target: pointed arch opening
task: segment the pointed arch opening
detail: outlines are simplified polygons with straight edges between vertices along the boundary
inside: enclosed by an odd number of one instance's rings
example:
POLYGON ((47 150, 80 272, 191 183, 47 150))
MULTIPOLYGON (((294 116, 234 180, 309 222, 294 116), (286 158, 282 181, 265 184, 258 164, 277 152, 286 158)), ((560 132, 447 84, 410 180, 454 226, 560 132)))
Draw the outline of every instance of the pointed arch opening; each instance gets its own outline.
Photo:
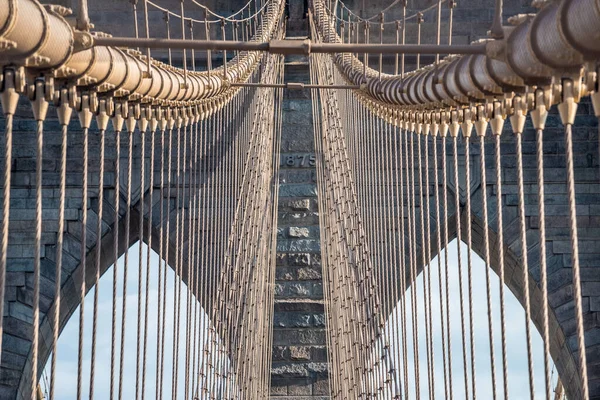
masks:
MULTIPOLYGON (((111 398, 111 388, 115 398, 120 392, 123 398, 136 398, 143 390, 146 398, 154 398, 160 392, 169 399, 176 391, 181 396, 185 393, 201 398, 203 393, 222 393, 226 377, 232 380, 230 360, 220 357, 217 361, 214 353, 224 353, 222 341, 215 332, 209 316, 188 288, 186 282, 177 276, 174 269, 167 265, 152 248, 149 252, 146 242, 137 241, 128 250, 129 255, 127 277, 125 277, 124 254, 120 256, 116 265, 108 268, 95 286, 90 288, 85 297, 84 310, 83 351, 80 366, 79 351, 80 305, 76 308, 60 333, 57 344, 54 397, 62 399, 76 399, 79 382, 83 398, 89 396, 92 379, 94 397, 99 398, 111 398), (92 375, 92 342, 95 328, 96 334, 94 371, 92 375), (97 319, 94 325, 94 302, 97 294, 97 319), (113 339, 113 304, 115 305, 114 334, 113 339), (128 288, 124 298, 123 293, 124 282, 128 288), (81 378, 78 383, 78 368, 81 368, 81 378), (146 271, 149 253, 149 276, 146 271), (123 304, 125 298, 125 317, 123 319, 123 304), (122 339, 123 321, 126 327, 122 339)), ((49 353, 40 381, 40 390, 44 398, 49 398, 52 357, 49 353)))
MULTIPOLYGON (((494 354, 496 389, 496 398, 504 398, 504 380, 502 368, 502 354, 500 300, 500 279, 496 273, 489 273, 492 304, 491 320, 493 327, 494 340, 492 350, 490 350, 485 262, 476 252, 472 250, 473 342, 475 351, 471 353, 467 269, 467 245, 461 241, 463 313, 460 306, 460 286, 457 239, 453 239, 448 245, 447 262, 444 249, 432 259, 429 265, 430 286, 423 273, 419 273, 414 283, 416 301, 413 305, 413 288, 408 287, 404 296, 404 302, 398 302, 386 321, 385 330, 397 379, 402 383, 402 393, 408 392, 410 398, 417 398, 417 389, 421 399, 430 399, 430 384, 436 398, 448 398, 451 380, 453 398, 473 398, 473 388, 471 360, 472 354, 475 366, 475 389, 479 398, 493 398, 492 370, 490 352, 494 354), (429 308, 431 334, 427 333, 426 327, 425 302, 429 308), (402 306, 405 313, 405 330, 402 329, 402 306), (442 269, 441 293, 438 264, 442 269), (405 332, 406 353, 402 350, 405 332), (446 288, 446 264, 448 268, 447 293, 446 288), (430 303, 425 291, 430 288, 430 303), (413 323, 414 304, 416 308, 415 321, 413 323), (464 316, 464 332, 460 321, 464 316), (465 345, 463 358, 463 331, 465 345)), ((530 399, 529 388, 527 350, 525 331, 525 311, 519 300, 507 285, 503 283, 505 296, 504 307, 506 319, 505 329, 506 345, 507 385, 510 399, 530 399)), ((545 398, 544 355, 542 336, 537 329, 532 329, 533 370, 536 400, 545 398)), ((551 359, 553 391, 558 386, 559 376, 551 359)), ((393 393, 387 393, 386 398, 393 398, 393 393)), ((556 397, 562 400, 567 397, 556 397)))

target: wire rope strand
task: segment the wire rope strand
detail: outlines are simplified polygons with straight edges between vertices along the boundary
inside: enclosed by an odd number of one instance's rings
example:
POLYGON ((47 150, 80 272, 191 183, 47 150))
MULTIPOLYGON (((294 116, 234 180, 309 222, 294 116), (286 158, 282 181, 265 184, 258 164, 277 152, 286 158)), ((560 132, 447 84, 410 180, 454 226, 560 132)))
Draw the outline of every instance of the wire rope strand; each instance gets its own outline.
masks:
MULTIPOLYGON (((148 202, 148 225, 146 236, 147 243, 146 264, 146 272, 145 293, 143 341, 142 360, 141 395, 141 400, 145 399, 146 378, 147 366, 147 353, 148 331, 149 308, 150 288, 151 259, 152 253, 152 237, 153 215, 154 204, 153 200, 155 165, 155 146, 156 128, 155 115, 152 115, 151 125, 153 126, 149 132, 151 136, 149 171, 148 202)), ((139 235, 143 237, 142 230, 139 235)), ((153 113, 158 111, 154 110, 153 113)))
POLYGON ((503 223, 502 188, 501 148, 500 134, 494 133, 495 143, 495 162, 496 184, 497 210, 497 242, 499 266, 499 284, 500 306, 501 330, 502 363, 503 367, 503 385, 504 399, 508 400, 509 396, 508 385, 507 343, 506 336, 506 325, 504 285, 505 285, 504 272, 504 246, 503 223))
POLYGON ((446 314, 446 327, 448 343, 448 366, 449 396, 450 400, 453 399, 452 359, 452 352, 451 325, 449 307, 450 307, 449 268, 448 248, 449 240, 448 213, 448 185, 447 168, 448 162, 447 157, 447 143, 446 132, 444 132, 442 138, 442 149, 444 158, 442 164, 443 197, 443 209, 444 231, 444 269, 445 285, 446 314))
POLYGON ((543 129, 536 129, 537 181, 538 195, 540 249, 540 282, 542 293, 542 336, 544 352, 545 393, 548 400, 551 398, 552 389, 551 385, 552 381, 550 375, 550 352, 549 335, 548 312, 547 264, 546 249, 545 200, 544 166, 543 147, 543 129))
POLYGON ((137 321, 136 325, 137 331, 136 349, 135 396, 136 400, 140 398, 140 356, 141 346, 144 341, 140 340, 146 333, 142 334, 142 302, 144 286, 148 284, 148 281, 144 282, 143 275, 143 248, 144 214, 145 173, 145 150, 146 134, 145 130, 140 129, 140 174, 139 178, 140 188, 139 208, 138 243, 138 266, 137 321))
POLYGON ((50 400, 54 400, 57 369, 57 348, 60 325, 61 284, 62 266, 62 258, 64 238, 64 222, 66 189, 66 169, 68 142, 68 123, 63 123, 61 127, 61 148, 60 171, 59 198, 58 225, 56 250, 55 289, 55 306, 53 325, 52 348, 51 370, 50 383, 50 392, 49 396, 50 400))
MULTIPOLYGON (((164 252, 163 234, 164 216, 164 186, 165 164, 165 132, 166 122, 161 118, 161 126, 160 163, 159 214, 159 254, 157 278, 157 286, 158 290, 157 301, 157 333, 156 337, 157 347, 156 357, 155 398, 159 399, 162 395, 160 374, 163 370, 159 366, 162 359, 162 338, 161 333, 164 329, 162 322, 162 300, 163 294, 162 275, 162 271, 164 252)), ((156 112, 163 112, 160 109, 156 112)))
POLYGON ((521 245, 521 260, 525 316, 526 340, 528 365, 529 385, 530 397, 533 400, 535 395, 533 364, 533 358, 531 342, 531 315, 530 302, 528 260, 528 252, 526 232, 525 200, 523 178, 522 143, 522 132, 515 132, 516 136, 517 179, 518 187, 518 200, 520 235, 521 245))
MULTIPOLYGON (((2 235, 0 247, 0 309, 4 311, 4 305, 6 289, 6 278, 7 256, 9 236, 10 204, 10 200, 12 157, 12 144, 14 111, 7 110, 5 104, 2 104, 5 117, 4 144, 4 163, 2 197, 2 235)), ((0 318, 0 361, 2 356, 3 318, 0 318)), ((54 378, 55 367, 52 370, 53 373, 51 379, 54 378)), ((53 388, 52 381, 51 382, 51 388, 53 388)))
POLYGON ((83 374, 84 331, 84 327, 86 283, 86 269, 87 265, 86 261, 87 249, 87 211, 88 189, 88 166, 89 144, 89 130, 87 126, 83 128, 83 143, 82 147, 83 155, 82 182, 82 197, 81 230, 80 257, 81 279, 79 290, 79 321, 78 344, 78 357, 77 380, 77 400, 81 399, 82 394, 83 374))
POLYGON ((100 129, 99 155, 98 194, 98 207, 96 233, 96 249, 94 285, 93 313, 92 320, 91 360, 90 361, 90 376, 89 399, 93 400, 95 387, 96 351, 97 338, 98 328, 97 323, 98 319, 99 285, 101 261, 103 213, 104 191, 104 177, 105 169, 104 165, 105 157, 105 129, 100 129))
POLYGON ((110 400, 114 399, 116 351, 117 307, 117 293, 118 271, 119 243, 119 230, 120 208, 120 129, 115 128, 115 151, 116 151, 114 164, 114 209, 115 211, 113 227, 113 274, 112 297, 112 314, 111 337, 111 357, 110 400))
POLYGON ((31 350, 32 355, 31 358, 32 369, 31 374, 31 394, 33 400, 37 390, 38 382, 39 327, 40 313, 40 278, 41 256, 42 214, 42 188, 43 148, 44 124, 43 119, 38 119, 36 133, 36 194, 34 254, 33 293, 33 314, 31 350))
POLYGON ((438 276, 438 287, 440 298, 440 322, 441 330, 442 352, 442 360, 444 383, 444 390, 445 398, 450 398, 448 383, 448 371, 451 367, 447 361, 446 335, 444 319, 444 311, 449 312, 447 303, 445 309, 444 307, 443 285, 441 255, 442 248, 440 215, 440 209, 441 205, 439 193, 439 178, 437 140, 437 132, 432 135, 433 160, 434 162, 433 168, 434 174, 434 199, 435 209, 436 231, 436 239, 438 254, 437 258, 438 276))
POLYGON ((467 267, 469 314, 469 328, 470 350, 471 377, 472 393, 473 400, 477 397, 476 379, 475 340, 474 336, 473 297, 472 259, 472 237, 471 202, 471 181, 470 158, 470 136, 466 136, 463 127, 463 137, 465 137, 465 170, 466 204, 465 209, 467 249, 467 267))
POLYGON ((465 335, 465 317, 464 306, 462 261, 461 250, 462 240, 461 215, 460 188, 458 166, 458 156, 457 135, 452 135, 453 145, 454 176, 455 192, 455 212, 456 224, 457 246, 457 260, 458 272, 459 294, 460 311, 461 321, 461 334, 463 366, 463 372, 465 391, 465 398, 469 398, 469 384, 467 356, 467 347, 465 335))
MULTIPOLYGON (((131 204, 132 166, 133 162, 132 158, 133 152, 133 129, 128 129, 128 153, 127 178, 127 192, 126 203, 125 226, 125 237, 124 241, 125 249, 123 267, 122 309, 121 329, 120 350, 119 381, 119 400, 122 400, 125 353, 126 320, 127 300, 127 289, 128 267, 129 256, 131 213, 131 204)), ((130 108, 130 114, 132 111, 130 108)))
POLYGON ((487 195, 487 187, 485 161, 485 132, 480 138, 480 165, 482 197, 484 245, 484 256, 486 283, 488 330, 490 350, 490 363, 492 383, 492 395, 494 400, 496 400, 497 396, 496 367, 495 362, 493 317, 491 295, 490 271, 491 267, 490 260, 490 245, 488 223, 489 225, 487 195))
POLYGON ((581 385, 582 399, 587 400, 589 396, 585 339, 581 294, 581 285, 580 274, 579 253, 576 202, 575 198, 576 194, 575 186, 574 165, 572 134, 572 124, 568 122, 565 126, 566 158, 567 174, 567 184, 569 204, 569 225, 571 240, 572 261, 573 283, 573 294, 575 305, 575 313, 577 328, 578 356, 581 385))
POLYGON ((434 386, 433 375, 433 365, 432 354, 430 345, 431 341, 429 318, 429 293, 427 285, 429 270, 429 261, 426 249, 429 243, 429 239, 426 235, 425 219, 424 215, 425 211, 425 207, 424 202, 428 201, 424 194, 423 174, 427 172, 422 164, 422 160, 427 158, 422 149, 421 138, 423 135, 419 131, 415 136, 418 143, 417 148, 417 172, 419 176, 419 190, 418 194, 419 198, 420 230, 421 242, 420 244, 423 280, 423 300, 424 316, 425 334, 426 354, 427 376, 429 398, 434 397, 433 384, 434 386))

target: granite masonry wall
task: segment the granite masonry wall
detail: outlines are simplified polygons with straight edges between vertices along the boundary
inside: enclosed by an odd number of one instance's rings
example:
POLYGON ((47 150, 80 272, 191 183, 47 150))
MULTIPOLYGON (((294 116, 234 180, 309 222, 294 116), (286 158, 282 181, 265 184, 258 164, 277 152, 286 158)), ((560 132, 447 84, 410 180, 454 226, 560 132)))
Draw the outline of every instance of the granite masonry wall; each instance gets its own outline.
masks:
MULTIPOLYGON (((314 179, 314 148, 310 97, 308 91, 286 92, 284 103, 284 118, 279 219, 272 385, 272 397, 294 399, 326 397, 328 392, 317 203, 314 179)), ((32 234, 35 172, 34 129, 29 108, 24 104, 19 108, 14 138, 13 185, 11 208, 11 242, 6 286, 7 302, 4 311, 3 357, 0 369, 0 399, 26 398, 26 394, 17 390, 29 379, 33 273, 32 234)), ((565 190, 563 130, 555 113, 549 120, 545 135, 546 169, 548 265, 552 332, 551 346, 553 359, 572 399, 578 399, 576 364, 577 348, 573 307, 567 204, 565 190)), ((582 290, 591 399, 600 400, 600 196, 597 122, 589 103, 581 104, 574 135, 575 166, 582 274, 582 290)), ((448 185, 451 191, 460 190, 462 203, 456 206, 450 194, 451 227, 456 216, 473 219, 474 250, 481 254, 483 229, 490 229, 493 255, 500 245, 507 250, 507 284, 519 299, 524 299, 518 261, 522 252, 518 239, 518 228, 514 139, 508 130, 502 140, 505 243, 498 243, 495 234, 498 221, 494 213, 490 214, 490 227, 481 224, 481 180, 477 178, 478 150, 473 147, 471 188, 448 185), (465 215, 463 202, 468 191, 473 199, 473 215, 465 215)), ((46 126, 44 173, 44 221, 41 289, 42 323, 41 347, 47 350, 50 340, 47 315, 54 293, 54 264, 57 223, 58 123, 51 119, 46 126)), ((78 254, 81 235, 80 152, 74 149, 69 155, 66 226, 61 310, 64 324, 77 306, 76 288, 81 278, 81 265, 78 254)), ((523 146, 525 172, 526 214, 534 322, 539 325, 540 316, 539 269, 539 218, 536 201, 534 134, 529 123, 523 146)), ((484 0, 457 9, 455 23, 456 43, 466 43, 485 34, 491 18, 494 0, 484 0)), ((92 18, 102 30, 116 34, 131 35, 130 2, 108 0, 90 3, 92 18)), ((112 202, 113 194, 114 154, 107 154, 103 235, 106 269, 111 256, 113 231, 123 238, 124 224, 112 225, 115 212, 125 215, 124 199, 117 207, 112 202)), ((97 155, 91 154, 90 200, 88 204, 88 259, 94 258, 96 194, 97 155)), ((289 36, 306 36, 306 22, 301 15, 305 4, 299 0, 290 0, 289 36)), ((286 62, 286 81, 306 81, 308 74, 306 60, 289 58, 286 62)), ((493 187, 492 148, 490 143, 486 148, 489 171, 487 192, 490 211, 498 200, 493 187)), ((530 0, 505 0, 505 17, 530 10, 530 0)), ((133 206, 131 243, 119 243, 119 252, 137 240, 137 206, 133 206)), ((215 1, 215 10, 225 11, 239 9, 237 1, 215 1)), ((432 42, 432 16, 425 16, 424 42, 432 42)), ((80 150, 81 136, 74 123, 68 141, 80 150)), ((368 10, 374 13, 388 5, 387 0, 373 0, 368 3, 368 10)), ((412 10, 434 4, 433 0, 409 1, 412 10)), ((107 131, 107 149, 113 148, 114 133, 107 131)), ((139 136, 134 136, 134 151, 139 151, 139 136)), ((97 136, 90 135, 91 146, 97 146, 97 136)), ((127 136, 123 135, 122 150, 127 147, 127 136)), ((163 3, 178 6, 179 1, 170 0, 163 3)), ((498 260, 492 260, 492 267, 498 269, 498 260)), ((390 11, 388 19, 398 18, 390 11)), ((0 118, 0 131, 5 128, 0 118)))

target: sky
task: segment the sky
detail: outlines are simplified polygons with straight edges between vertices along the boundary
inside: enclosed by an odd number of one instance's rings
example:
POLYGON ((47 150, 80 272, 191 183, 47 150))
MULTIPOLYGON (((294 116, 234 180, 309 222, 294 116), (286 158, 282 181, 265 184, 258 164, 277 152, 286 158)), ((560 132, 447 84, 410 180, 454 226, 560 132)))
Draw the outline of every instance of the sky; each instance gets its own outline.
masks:
MULTIPOLYGON (((508 381, 510 398, 516 400, 529 400, 524 310, 512 293, 505 286, 508 381)), ((474 326, 477 396, 481 399, 492 399, 484 262, 473 252, 473 270, 474 326)), ((99 285, 98 332, 95 380, 95 399, 108 399, 110 394, 112 295, 113 268, 102 276, 99 285)), ((135 399, 137 336, 138 249, 138 243, 130 248, 129 266, 127 279, 125 352, 123 374, 123 399, 135 399)), ((55 398, 61 400, 76 399, 79 311, 77 309, 59 336, 55 398)), ((456 240, 449 245, 448 258, 451 313, 450 317, 452 352, 453 393, 455 399, 465 399, 464 392, 459 297, 457 251, 456 240)), ((148 328, 146 398, 155 399, 155 386, 158 285, 157 276, 158 255, 151 251, 151 269, 148 328)), ((174 307, 173 271, 169 268, 168 273, 166 341, 163 388, 164 398, 171 398, 173 354, 172 348, 174 307)), ((445 399, 442 353, 439 296, 438 290, 432 290, 432 306, 435 365, 436 398, 445 399)), ((90 369, 93 298, 95 289, 91 289, 85 299, 83 374, 83 398, 88 398, 90 369)), ((490 275, 492 288, 497 388, 498 399, 502 397, 499 291, 499 278, 492 271, 490 275)), ((421 399, 429 399, 425 351, 425 324, 422 299, 423 289, 423 274, 417 278, 417 296, 419 306, 420 388, 421 399)), ((543 349, 540 335, 532 324, 532 344, 534 360, 536 399, 544 399, 543 349)), ((178 384, 178 397, 182 399, 184 390, 185 334, 185 284, 181 286, 182 294, 178 384)), ((117 348, 115 368, 115 395, 118 391, 119 371, 119 342, 122 299, 123 261, 123 256, 118 263, 117 330, 117 348)), ((412 327, 409 319, 407 324, 409 381, 410 398, 416 398, 415 393, 412 345, 412 327)), ((464 305, 468 306, 466 278, 466 245, 462 242, 464 305)), ((395 317, 389 319, 386 327, 389 337, 394 329, 399 332, 400 311, 397 307, 395 317)), ((431 288, 438 288, 437 256, 431 263, 431 288)), ((199 328, 207 329, 207 316, 198 312, 199 328)), ((47 362, 41 388, 46 389, 44 378, 50 377, 50 361, 47 362)), ((406 296, 407 311, 410 310, 411 295, 409 290, 406 296)), ((144 269, 146 261, 146 245, 142 244, 144 269)), ((467 360, 471 359, 467 332, 467 360)), ((396 359, 399 371, 404 371, 400 359, 396 359)), ((553 369, 553 380, 556 381, 556 373, 553 369)))
MULTIPOLYGON (((109 268, 99 281, 98 327, 94 397, 98 399, 109 399, 110 393, 111 337, 112 315, 112 292, 113 268, 109 268)), ((125 353, 123 368, 123 399, 134 399, 136 387, 137 321, 139 280, 138 261, 139 243, 130 248, 129 264, 127 277, 125 353)), ((79 312, 79 307, 73 314, 59 337, 57 352, 57 372, 55 394, 55 399, 60 400, 76 399, 77 383, 79 312)), ((158 285, 158 255, 152 250, 151 255, 151 271, 148 320, 146 398, 151 399, 155 398, 156 369, 158 285)), ((163 392, 166 398, 171 398, 172 381, 173 351, 172 347, 174 311, 174 274, 172 269, 168 267, 165 343, 166 343, 164 365, 163 392)), ((88 398, 90 377, 90 370, 94 289, 87 293, 84 306, 85 314, 84 319, 83 398, 88 398)), ((117 398, 119 377, 121 317, 124 256, 118 262, 117 311, 117 338, 115 370, 115 398, 117 398)), ((181 283, 181 299, 180 348, 179 352, 180 368, 178 375, 178 387, 181 399, 184 389, 184 374, 181 369, 185 361, 186 303, 185 298, 186 285, 181 283)), ((46 365, 41 384, 45 392, 44 378, 50 378, 50 358, 46 365)), ((145 281, 145 271, 147 246, 143 243, 143 267, 142 276, 145 281)), ((198 314, 199 326, 206 325, 206 316, 203 312, 198 314)))
MULTIPOLYGON (((493 399, 490 356, 486 282, 484 261, 473 251, 472 256, 473 304, 476 390, 478 399, 493 399)), ((511 291, 505 286, 505 305, 508 371, 507 376, 509 395, 511 399, 520 400, 530 399, 529 388, 527 351, 525 331, 525 311, 511 291)), ((448 247, 450 317, 451 335, 453 396, 457 399, 465 399, 460 300, 457 241, 453 240, 448 247)), ((438 268, 438 256, 430 264, 431 274, 434 351, 435 397, 440 400, 445 398, 442 356, 442 338, 441 331, 438 268)), ((490 270, 495 363, 498 399, 503 398, 503 390, 499 279, 494 272, 490 270)), ((425 320, 423 298, 423 274, 419 274, 416 284, 419 313, 418 333, 420 354, 419 359, 420 391, 420 399, 429 399, 428 388, 425 331, 425 320)), ((531 322, 535 394, 535 399, 545 399, 545 385, 543 361, 543 344, 540 334, 531 322)), ((467 255, 468 249, 465 243, 461 243, 461 250, 463 274, 463 298, 465 310, 465 335, 467 350, 467 366, 469 381, 469 398, 472 398, 471 384, 467 273, 467 255)), ((415 382, 412 346, 413 329, 410 320, 410 314, 412 297, 409 289, 406 296, 407 324, 409 382, 415 382)), ((398 306, 393 319, 389 319, 386 328, 389 334, 401 319, 398 306)), ((415 385, 411 383, 411 398, 415 398, 415 385)), ((403 370, 403 364, 396 358, 398 369, 403 370)), ((553 368, 554 388, 557 376, 553 368)), ((440 262, 444 265, 444 256, 442 251, 440 262)))

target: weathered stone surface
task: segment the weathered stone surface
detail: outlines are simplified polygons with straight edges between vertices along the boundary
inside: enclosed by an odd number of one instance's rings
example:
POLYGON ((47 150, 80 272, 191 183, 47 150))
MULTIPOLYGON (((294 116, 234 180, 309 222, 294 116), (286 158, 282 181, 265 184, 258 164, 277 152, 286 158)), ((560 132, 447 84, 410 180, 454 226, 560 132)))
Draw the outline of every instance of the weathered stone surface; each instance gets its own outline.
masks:
POLYGON ((308 238, 310 233, 308 228, 306 227, 289 227, 288 230, 288 236, 291 238, 308 238))
POLYGON ((310 208, 310 200, 308 199, 301 199, 299 200, 290 200, 289 203, 289 207, 294 210, 297 211, 302 211, 309 210, 310 208))
POLYGON ((317 268, 306 267, 302 268, 297 269, 297 278, 300 280, 317 280, 322 279, 322 276, 320 268, 317 268))
POLYGON ((311 358, 311 354, 310 347, 304 346, 290 346, 290 358, 293 360, 310 360, 311 358))
MULTIPOLYGON (((279 223, 284 237, 289 227, 307 228, 311 241, 282 243, 281 253, 277 255, 276 312, 310 315, 309 326, 274 327, 274 358, 287 364, 274 363, 273 397, 323 399, 329 392, 324 370, 326 358, 318 234, 318 215, 314 171, 310 158, 314 153, 310 91, 285 91, 282 151, 281 197, 279 223), (309 359, 292 361, 290 347, 311 348, 309 359), (287 156, 292 156, 293 166, 286 167, 287 156)), ((31 243, 32 223, 35 217, 35 148, 35 121, 18 119, 13 139, 13 186, 11 192, 10 244, 8 258, 2 364, 0 368, 0 399, 27 398, 24 392, 17 394, 20 385, 27 387, 30 349, 33 255, 31 243)), ((572 254, 568 230, 568 203, 565 194, 564 130, 555 112, 548 119, 544 137, 546 191, 549 302, 552 313, 552 356, 572 398, 579 398, 574 360, 578 351, 574 333, 572 277, 572 254)), ((600 247, 598 243, 600 220, 600 173, 597 150, 597 120, 588 101, 579 105, 578 126, 573 130, 582 287, 591 392, 596 399, 600 390, 599 362, 600 291, 600 247)), ((493 142, 486 142, 489 218, 492 247, 492 268, 498 269, 497 248, 505 245, 507 283, 521 301, 523 283, 519 277, 519 257, 522 251, 518 238, 516 167, 514 139, 508 128, 502 138, 503 197, 499 200, 494 185, 493 142), (506 243, 496 243, 497 219, 495 207, 502 200, 506 243)), ((80 278, 81 200, 81 130, 74 118, 70 128, 69 142, 75 150, 68 155, 66 230, 62 277, 62 327, 77 305, 76 287, 80 278)), ((51 305, 48 296, 52 296, 58 223, 58 159, 60 155, 59 125, 54 117, 45 123, 44 176, 43 203, 44 222, 42 236, 42 333, 47 337, 48 321, 44 317, 51 305)), ((539 327, 539 213, 537 202, 535 136, 528 121, 523 144, 527 223, 534 322, 539 327)), ((107 153, 103 226, 103 259, 110 260, 113 249, 109 245, 113 228, 122 235, 124 227, 113 225, 114 214, 125 215, 125 203, 112 204, 114 171, 114 132, 107 131, 107 153)), ((481 22, 481 15, 492 16, 493 0, 484 0, 456 10, 455 44, 468 43, 489 28, 489 21, 481 22)), ((131 27, 128 18, 131 5, 126 2, 90 2, 92 19, 103 31, 118 35, 131 27)), ((477 167, 472 169, 473 241, 475 251, 482 253, 483 234, 480 179, 477 167)), ((307 34, 307 22, 301 17, 303 4, 294 0, 289 2, 291 15, 288 26, 292 35, 307 34)), ((88 246, 89 258, 93 260, 94 212, 98 208, 97 187, 90 187, 88 246)), ((286 65, 286 80, 308 82, 307 65, 286 65)), ((529 11, 530 1, 505 0, 505 16, 529 11)), ((423 40, 434 37, 435 21, 427 18, 423 26, 423 40)), ((155 37, 165 36, 164 25, 156 14, 151 20, 155 37)), ((91 153, 90 183, 97 186, 97 155, 91 153)), ((216 10, 238 10, 238 4, 233 0, 214 4, 216 10)), ((378 11, 389 4, 387 0, 373 0, 368 7, 378 11)), ((386 13, 386 20, 400 19, 400 7, 386 13)), ((19 116, 30 116, 30 107, 20 104, 19 116)), ((454 216, 457 208, 451 197, 448 212, 454 216)), ((415 43, 415 32, 411 29, 406 42, 415 43)), ((478 164, 478 149, 473 148, 473 166, 478 164)), ((389 71, 394 61, 386 58, 384 70, 389 71)), ((90 135, 90 146, 98 146, 96 135, 90 135)), ((467 191, 463 183, 459 190, 462 202, 467 191)), ((122 240, 117 250, 120 255, 127 246, 122 240)), ((414 56, 406 56, 407 66, 414 64, 414 56)), ((158 50, 152 56, 166 57, 166 52, 158 50)), ((154 212, 153 224, 158 224, 159 212, 154 212)), ((432 59, 425 56, 420 60, 426 64, 432 59)), ((394 35, 394 30, 385 30, 384 35, 394 35)), ((4 130, 4 121, 0 117, 0 130, 4 130)), ((452 154, 449 147, 439 153, 452 154)), ((122 154, 128 142, 124 136, 122 154)), ((130 240, 138 240, 135 230, 130 240)), ((356 1, 351 0, 346 3, 352 7, 356 1)), ((165 0, 167 6, 175 0, 165 0)), ((411 2, 417 8, 421 2, 411 2)), ((203 18, 191 12, 189 16, 203 18)), ((159 197, 155 190, 154 202, 159 197)), ((170 199, 172 210, 175 199, 170 199)))

